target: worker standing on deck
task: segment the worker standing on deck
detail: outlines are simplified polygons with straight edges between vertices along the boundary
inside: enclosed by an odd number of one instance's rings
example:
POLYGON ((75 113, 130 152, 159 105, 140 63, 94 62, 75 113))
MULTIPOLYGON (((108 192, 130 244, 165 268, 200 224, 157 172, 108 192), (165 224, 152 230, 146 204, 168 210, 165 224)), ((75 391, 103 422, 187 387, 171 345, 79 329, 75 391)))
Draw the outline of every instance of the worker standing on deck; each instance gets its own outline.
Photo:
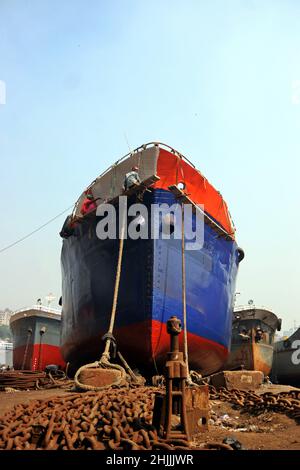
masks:
POLYGON ((137 166, 133 166, 130 172, 125 175, 124 186, 125 191, 138 184, 140 184, 141 181, 138 172, 139 168, 137 166))
POLYGON ((255 338, 255 342, 259 342, 263 340, 264 336, 264 333, 260 327, 257 327, 256 329, 255 338))
POLYGON ((97 205, 96 204, 96 200, 92 194, 91 193, 87 193, 85 198, 82 204, 81 210, 80 211, 83 216, 88 213, 96 209, 97 205))

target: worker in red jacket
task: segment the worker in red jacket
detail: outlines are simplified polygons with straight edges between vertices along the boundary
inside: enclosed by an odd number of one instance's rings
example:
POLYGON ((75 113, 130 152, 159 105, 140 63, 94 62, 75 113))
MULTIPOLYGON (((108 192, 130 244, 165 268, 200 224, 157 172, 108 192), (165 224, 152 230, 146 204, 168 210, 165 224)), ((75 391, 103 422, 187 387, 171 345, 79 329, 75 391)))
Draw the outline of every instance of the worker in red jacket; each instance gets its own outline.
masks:
POLYGON ((83 216, 88 213, 96 209, 97 206, 95 201, 97 201, 91 193, 88 193, 82 204, 81 210, 80 211, 83 216))

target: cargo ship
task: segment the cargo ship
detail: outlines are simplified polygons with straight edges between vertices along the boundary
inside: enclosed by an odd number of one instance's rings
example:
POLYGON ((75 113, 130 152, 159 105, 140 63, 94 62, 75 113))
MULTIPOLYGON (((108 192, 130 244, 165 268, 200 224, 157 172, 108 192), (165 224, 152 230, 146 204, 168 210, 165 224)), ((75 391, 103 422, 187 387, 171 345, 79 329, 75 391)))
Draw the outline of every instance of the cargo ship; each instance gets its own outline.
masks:
POLYGON ((61 316, 60 310, 40 305, 35 305, 31 307, 18 310, 10 317, 10 326, 13 337, 13 367, 17 370, 44 370, 47 365, 54 364, 64 368, 65 364, 60 351, 60 338, 61 316))
POLYGON ((232 328, 231 352, 227 362, 224 368, 227 370, 244 369, 249 370, 255 370, 263 372, 265 376, 268 376, 271 370, 273 358, 274 340, 276 331, 281 329, 281 320, 271 311, 263 307, 247 306, 243 307, 238 307, 234 309, 232 328))
MULTIPOLYGON (((67 217, 60 234, 64 238, 61 255, 62 279, 62 321, 61 346, 64 359, 75 367, 99 359, 104 347, 102 337, 108 330, 112 306, 119 249, 118 235, 115 239, 99 239, 97 235, 97 225, 101 217, 97 216, 101 204, 111 202, 117 209, 117 222, 119 221, 118 206, 119 196, 126 194, 128 208, 138 202, 151 211, 152 206, 164 204, 170 207, 177 203, 191 203, 193 210, 185 220, 194 226, 200 213, 203 218, 204 242, 199 249, 185 250, 186 274, 186 294, 188 357, 190 367, 206 375, 219 370, 226 360, 229 353, 236 277, 239 263, 244 256, 235 239, 235 229, 226 204, 222 196, 194 166, 191 162, 180 153, 167 145, 159 143, 149 143, 138 148, 118 161, 90 184, 80 196, 71 215, 67 217), (141 182, 133 193, 124 191, 124 177, 133 169, 137 171, 141 182), (95 203, 92 210, 82 215, 88 195, 95 203)), ((177 315, 183 322, 182 269, 182 240, 171 236, 168 240, 163 237, 164 225, 162 220, 159 226, 159 238, 125 238, 114 335, 119 349, 132 368, 137 368, 146 375, 161 372, 169 346, 169 338, 166 332, 166 322, 170 316, 177 315)), ((130 217, 137 224, 152 224, 147 216, 130 217)))
POLYGON ((276 342, 275 341, 273 362, 271 374, 271 380, 275 383, 290 385, 300 387, 300 328, 298 328, 290 337, 282 339, 276 342))

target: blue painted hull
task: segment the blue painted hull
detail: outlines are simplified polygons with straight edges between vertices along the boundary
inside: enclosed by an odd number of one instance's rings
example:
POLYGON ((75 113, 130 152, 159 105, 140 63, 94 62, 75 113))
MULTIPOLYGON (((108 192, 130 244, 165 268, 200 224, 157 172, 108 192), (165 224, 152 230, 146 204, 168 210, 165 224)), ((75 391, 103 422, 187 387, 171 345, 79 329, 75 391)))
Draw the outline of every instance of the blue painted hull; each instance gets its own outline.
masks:
MULTIPOLYGON (((129 240, 125 240, 115 331, 119 348, 132 367, 138 367, 142 372, 150 374, 160 370, 165 358, 165 353, 169 348, 165 325, 170 315, 176 315, 182 319, 181 262, 181 240, 129 240)), ((100 337, 108 330, 113 294, 118 251, 118 240, 99 240, 96 235, 97 217, 91 216, 76 228, 75 235, 63 241, 62 260, 63 298, 62 331, 62 349, 65 359, 77 365, 99 358, 104 347, 100 337)), ((233 303, 238 262, 237 246, 235 241, 220 238, 210 226, 205 225, 204 244, 203 249, 186 251, 187 318, 190 359, 190 366, 204 374, 211 373, 221 368, 227 357, 230 344, 233 303)), ((156 189, 150 193, 146 193, 143 201, 149 208, 152 203, 166 203, 170 205, 176 202, 172 193, 165 190, 156 189)))

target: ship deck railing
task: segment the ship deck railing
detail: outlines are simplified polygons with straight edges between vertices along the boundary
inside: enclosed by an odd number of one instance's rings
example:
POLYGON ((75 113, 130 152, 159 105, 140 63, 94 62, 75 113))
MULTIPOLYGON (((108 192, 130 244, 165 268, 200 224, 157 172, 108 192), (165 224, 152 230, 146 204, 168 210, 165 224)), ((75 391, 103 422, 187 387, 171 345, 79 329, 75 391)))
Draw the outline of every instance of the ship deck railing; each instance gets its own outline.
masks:
MULTIPOLYGON (((92 182, 87 188, 86 192, 90 190, 95 184, 98 181, 106 174, 110 171, 120 163, 129 158, 133 155, 142 151, 150 147, 154 147, 165 148, 173 154, 185 161, 192 167, 206 180, 204 176, 187 157, 172 147, 167 144, 160 142, 153 142, 153 141, 142 145, 131 151, 119 159, 113 164, 109 167, 96 178, 92 182)), ((217 230, 221 236, 229 237, 229 239, 233 239, 235 229, 232 234, 227 232, 221 227, 212 220, 205 220, 215 228, 217 224, 217 230)), ((82 195, 76 201, 72 212, 72 216, 76 217, 75 215, 77 211, 78 205, 80 203, 82 195)), ((228 210, 228 215, 234 230, 234 224, 233 220, 229 211, 228 210)), ((109 202, 108 200, 104 202, 109 202)))
POLYGON ((242 306, 244 305, 234 307, 234 313, 239 312, 250 310, 265 310, 275 314, 274 310, 268 307, 260 305, 256 305, 252 304, 253 305, 242 306))
POLYGON ((32 310, 39 310, 43 312, 50 313, 52 313, 61 315, 61 311, 60 309, 47 306, 45 306, 37 304, 38 305, 32 305, 34 306, 19 309, 13 312, 13 316, 14 315, 18 313, 25 313, 32 310))

